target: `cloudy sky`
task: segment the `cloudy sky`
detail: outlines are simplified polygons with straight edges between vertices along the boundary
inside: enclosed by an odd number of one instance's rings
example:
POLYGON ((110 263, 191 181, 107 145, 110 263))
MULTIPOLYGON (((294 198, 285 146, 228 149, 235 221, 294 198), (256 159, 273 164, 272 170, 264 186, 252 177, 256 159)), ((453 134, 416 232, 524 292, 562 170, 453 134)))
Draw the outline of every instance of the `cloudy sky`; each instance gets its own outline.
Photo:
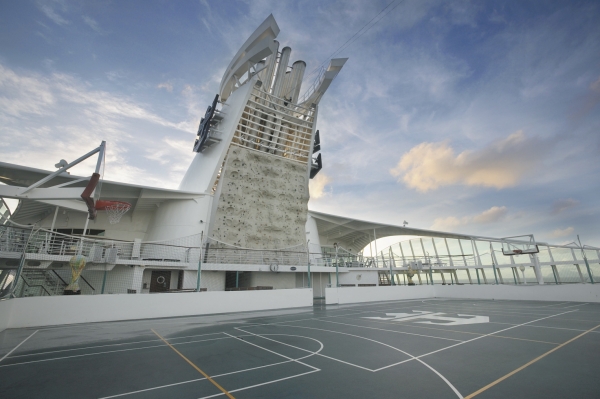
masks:
MULTIPOLYGON (((107 140, 108 144, 106 179, 175 189, 193 156, 192 147, 198 120, 216 93, 226 65, 250 33, 272 12, 281 29, 279 42, 292 48, 291 62, 302 58, 307 64, 306 82, 315 78, 311 73, 332 56, 350 58, 321 103, 319 114, 324 169, 312 183, 309 209, 399 225, 405 220, 413 227, 500 237, 533 233, 538 241, 561 243, 574 241, 579 233, 584 243, 600 246, 600 6, 598 2, 366 0, 362 1, 103 1, 24 1, 2 2, 0 10, 0 160, 49 170, 61 158, 72 160, 107 140)), ((74 173, 89 174, 94 162, 82 166, 74 173)))

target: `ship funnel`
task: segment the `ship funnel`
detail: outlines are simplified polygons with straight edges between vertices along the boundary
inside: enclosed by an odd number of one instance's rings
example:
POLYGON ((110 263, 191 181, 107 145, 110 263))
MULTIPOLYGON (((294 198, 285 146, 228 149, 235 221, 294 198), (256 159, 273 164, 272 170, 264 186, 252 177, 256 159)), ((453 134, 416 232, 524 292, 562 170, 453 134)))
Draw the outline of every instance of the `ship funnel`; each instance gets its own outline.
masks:
POLYGON ((291 53, 291 48, 286 46, 282 50, 276 75, 273 87, 273 94, 277 97, 282 97, 282 91, 285 81, 285 76, 291 53))
POLYGON ((293 63, 290 83, 284 97, 291 98, 292 103, 296 104, 298 100, 303 78, 306 68, 306 63, 300 60, 293 63))

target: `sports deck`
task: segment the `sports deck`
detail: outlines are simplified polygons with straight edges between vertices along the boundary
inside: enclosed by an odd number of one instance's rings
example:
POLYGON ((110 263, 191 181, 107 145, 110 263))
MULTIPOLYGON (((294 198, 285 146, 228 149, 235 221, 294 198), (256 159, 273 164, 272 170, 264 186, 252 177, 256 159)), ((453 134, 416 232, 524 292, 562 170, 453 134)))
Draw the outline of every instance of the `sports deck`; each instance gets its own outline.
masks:
POLYGON ((49 328, 7 330, 0 334, 0 398, 210 398, 214 397, 243 398, 472 398, 585 398, 600 397, 600 304, 561 302, 487 301, 434 299, 335 306, 316 305, 313 309, 291 310, 77 325, 49 328))

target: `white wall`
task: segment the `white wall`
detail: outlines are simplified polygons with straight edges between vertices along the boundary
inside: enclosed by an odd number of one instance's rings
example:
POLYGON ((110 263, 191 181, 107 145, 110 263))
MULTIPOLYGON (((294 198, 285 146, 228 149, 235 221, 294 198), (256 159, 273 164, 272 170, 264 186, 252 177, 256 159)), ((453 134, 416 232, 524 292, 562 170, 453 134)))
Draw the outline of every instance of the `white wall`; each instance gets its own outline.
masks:
POLYGON ((11 318, 13 300, 4 299, 6 300, 0 300, 0 333, 5 329, 9 328, 9 325, 11 318))
POLYGON ((252 272, 250 276, 250 287, 263 286, 270 286, 274 289, 291 289, 296 288, 296 278, 295 273, 291 273, 287 272, 283 273, 263 272, 252 272))
POLYGON ((352 284, 356 285, 361 284, 373 284, 378 285, 378 278, 379 278, 377 270, 359 270, 361 271, 354 270, 339 275, 339 284, 352 284))
POLYGON ((150 295, 114 295, 31 297, 0 301, 0 328, 20 328, 95 322, 200 315, 235 312, 304 307, 312 306, 313 293, 311 289, 237 291, 233 292, 218 291, 194 293, 169 293, 150 295))
POLYGON ((340 304, 383 301, 387 301, 411 299, 426 298, 431 298, 435 296, 434 286, 428 285, 418 286, 392 286, 370 287, 335 287, 326 289, 326 304, 340 304))
POLYGON ((539 285, 522 286, 500 285, 435 285, 399 286, 365 287, 354 287, 326 288, 326 304, 338 304, 410 299, 431 298, 491 299, 506 300, 566 301, 581 302, 600 302, 600 284, 565 284, 561 285, 539 285))
POLYGON ((226 277, 226 271, 201 271, 201 288, 205 288, 209 291, 223 291, 223 293, 225 289, 226 277))
POLYGON ((515 286, 507 285, 468 285, 460 286, 448 285, 444 286, 440 285, 435 285, 435 296, 446 298, 487 299, 510 300, 562 301, 587 302, 600 302, 600 284, 573 284, 551 285, 546 285, 515 286))

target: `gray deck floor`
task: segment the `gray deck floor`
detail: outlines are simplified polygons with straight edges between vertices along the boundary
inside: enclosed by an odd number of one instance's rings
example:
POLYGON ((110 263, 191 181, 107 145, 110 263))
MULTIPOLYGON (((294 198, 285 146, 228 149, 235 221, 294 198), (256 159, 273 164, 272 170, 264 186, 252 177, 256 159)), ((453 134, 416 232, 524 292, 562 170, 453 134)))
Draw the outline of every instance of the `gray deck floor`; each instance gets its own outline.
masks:
POLYGON ((0 334, 0 398, 207 398, 211 397, 260 398, 452 398, 460 397, 501 398, 600 398, 600 327, 600 304, 556 302, 449 300, 437 299, 338 306, 317 305, 313 308, 207 316, 74 325, 49 328, 6 330, 0 334), (464 324, 470 318, 473 324, 464 324))

